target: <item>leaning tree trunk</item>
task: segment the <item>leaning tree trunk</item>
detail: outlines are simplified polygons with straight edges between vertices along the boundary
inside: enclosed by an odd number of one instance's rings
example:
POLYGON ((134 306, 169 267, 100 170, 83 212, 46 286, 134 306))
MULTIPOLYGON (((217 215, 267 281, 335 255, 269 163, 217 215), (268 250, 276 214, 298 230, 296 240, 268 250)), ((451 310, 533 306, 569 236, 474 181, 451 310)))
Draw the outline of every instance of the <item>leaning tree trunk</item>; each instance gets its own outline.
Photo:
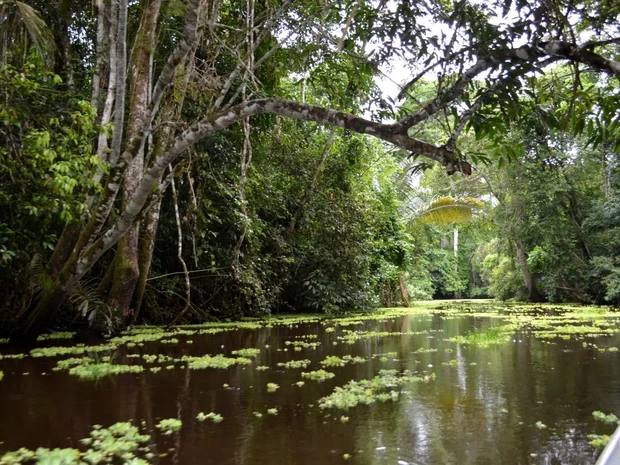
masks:
MULTIPOLYGON (((134 47, 131 68, 131 92, 127 133, 128 140, 134 138, 142 129, 147 116, 150 93, 152 63, 151 56, 155 44, 157 19, 160 7, 160 0, 154 0, 149 3, 144 13, 140 26, 140 33, 137 38, 134 47)), ((115 316, 125 323, 133 321, 135 312, 131 305, 140 271, 139 260, 139 223, 135 223, 119 242, 116 253, 115 260, 116 265, 111 288, 108 298, 108 303, 115 312, 115 316)), ((144 151, 142 147, 126 171, 122 193, 125 206, 136 190, 143 175, 144 169, 144 151)))

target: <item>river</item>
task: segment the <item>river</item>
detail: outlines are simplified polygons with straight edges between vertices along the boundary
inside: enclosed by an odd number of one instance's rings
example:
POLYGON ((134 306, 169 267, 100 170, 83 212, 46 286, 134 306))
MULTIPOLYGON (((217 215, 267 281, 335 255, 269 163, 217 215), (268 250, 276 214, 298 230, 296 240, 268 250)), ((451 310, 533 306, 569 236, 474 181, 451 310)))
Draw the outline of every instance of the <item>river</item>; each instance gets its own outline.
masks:
POLYGON ((358 317, 327 321, 315 317, 177 328, 168 334, 149 327, 120 339, 99 340, 93 351, 64 339, 42 341, 38 347, 77 347, 74 353, 60 354, 30 351, 20 358, 16 349, 0 346, 0 370, 5 374, 0 382, 0 455, 22 448, 86 448, 79 440, 88 437, 94 426, 129 421, 149 437, 146 459, 150 463, 218 465, 233 464, 474 464, 593 464, 600 452, 590 445, 589 434, 611 434, 616 426, 595 420, 593 412, 620 413, 620 340, 617 313, 599 310, 577 317, 568 309, 467 304, 396 310, 371 318, 358 317), (333 392, 354 379, 361 385, 347 385, 361 392, 360 404, 342 410, 333 392), (70 367, 101 364, 136 366, 136 372, 84 375, 70 367), (155 426, 166 417, 181 420, 182 426, 168 435, 155 426), (203 364, 205 353, 235 363, 226 368, 214 368, 216 357, 203 364), (334 376, 321 382, 305 374, 322 369, 334 376), (221 415, 221 421, 197 418, 201 413, 221 415), (479 344, 464 338, 471 334, 483 335, 479 344), (572 326, 594 328, 592 332, 565 329, 572 326), (59 368, 58 361, 81 357, 59 368), (549 335, 549 328, 566 328, 549 335), (363 385, 374 378, 377 385, 363 385), (238 349, 256 349, 235 354, 238 349))

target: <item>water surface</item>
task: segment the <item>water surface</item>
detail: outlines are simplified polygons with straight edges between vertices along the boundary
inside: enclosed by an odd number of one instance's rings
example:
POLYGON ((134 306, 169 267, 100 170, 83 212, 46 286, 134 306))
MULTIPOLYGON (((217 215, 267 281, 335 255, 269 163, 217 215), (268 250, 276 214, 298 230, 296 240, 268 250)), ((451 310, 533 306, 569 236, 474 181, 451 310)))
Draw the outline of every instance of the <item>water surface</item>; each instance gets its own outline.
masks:
POLYGON ((120 374, 93 381, 51 370, 62 357, 0 359, 4 378, 0 383, 0 454, 23 447, 80 447, 79 439, 87 437, 93 426, 131 420, 151 434, 154 451, 168 453, 152 462, 164 464, 449 464, 594 464, 599 453, 589 444, 588 433, 612 433, 614 428, 593 420, 592 411, 620 414, 620 353, 598 351, 597 347, 620 346, 618 334, 584 339, 539 339, 526 329, 515 331, 505 343, 483 347, 453 343, 446 339, 506 323, 495 317, 423 312, 380 320, 367 320, 348 326, 315 322, 257 328, 243 328, 211 335, 180 335, 176 344, 148 342, 141 347, 119 346, 112 356, 117 363, 138 363, 129 354, 163 354, 178 358, 183 355, 230 354, 234 349, 259 348, 261 353, 248 365, 219 369, 190 370, 185 363, 161 363, 162 371, 120 374), (434 381, 406 385, 399 401, 361 405, 348 410, 320 409, 317 401, 352 379, 370 379, 383 369, 409 370, 420 376, 435 374, 434 381), (306 379, 300 388, 301 372, 320 369, 319 362, 329 355, 363 357, 367 362, 325 369, 337 375, 322 383, 306 379), (341 339, 347 330, 419 333, 359 339, 349 344, 341 339), (179 432, 167 437, 153 428, 161 418, 180 418, 184 424, 179 432), (307 369, 284 369, 277 363, 308 358, 312 363, 307 369), (221 423, 196 421, 199 412, 215 412, 225 417, 221 423), (286 341, 320 342, 314 351, 312 347, 296 351, 286 341), (268 393, 267 383, 277 383, 280 389, 268 393), (256 366, 269 366, 265 371, 256 370, 256 366), (277 416, 266 412, 277 407, 277 416))

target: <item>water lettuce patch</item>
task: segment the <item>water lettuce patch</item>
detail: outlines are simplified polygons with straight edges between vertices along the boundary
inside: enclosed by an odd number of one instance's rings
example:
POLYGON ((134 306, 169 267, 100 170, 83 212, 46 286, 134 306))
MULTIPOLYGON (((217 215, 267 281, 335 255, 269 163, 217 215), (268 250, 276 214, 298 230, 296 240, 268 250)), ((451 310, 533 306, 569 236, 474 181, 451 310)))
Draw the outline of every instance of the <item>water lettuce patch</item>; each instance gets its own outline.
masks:
POLYGON ((398 400, 400 395, 400 388, 407 384, 419 382, 428 382, 436 378, 434 373, 428 376, 422 377, 413 375, 410 371, 406 371, 401 374, 393 374, 393 372, 384 372, 380 375, 372 378, 358 381, 352 380, 347 383, 342 387, 338 386, 331 394, 318 400, 320 409, 330 408, 334 408, 347 410, 360 404, 371 404, 377 401, 384 402, 398 400))
MULTIPOLYGON (((56 448, 52 449, 40 447, 35 451, 24 448, 4 454, 0 459, 0 465, 34 464, 61 465, 105 464, 118 463, 125 463, 134 465, 147 464, 156 456, 150 449, 149 441, 150 435, 141 433, 139 428, 129 422, 118 422, 107 428, 95 424, 89 436, 79 441, 87 449, 83 450, 72 448, 56 448)), ((165 423, 175 419, 168 419, 161 422, 165 423)))

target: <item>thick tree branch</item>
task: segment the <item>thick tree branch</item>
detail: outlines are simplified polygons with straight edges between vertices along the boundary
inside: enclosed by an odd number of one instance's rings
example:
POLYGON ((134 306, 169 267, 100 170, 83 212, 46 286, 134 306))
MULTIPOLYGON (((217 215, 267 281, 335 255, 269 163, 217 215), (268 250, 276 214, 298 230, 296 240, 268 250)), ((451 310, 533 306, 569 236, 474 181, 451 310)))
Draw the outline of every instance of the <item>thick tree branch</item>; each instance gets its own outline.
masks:
POLYGON ((437 96, 415 113, 404 117, 399 124, 403 129, 412 127, 427 119, 460 97, 467 85, 481 73, 494 68, 503 63, 512 60, 533 62, 540 66, 562 59, 583 63, 601 71, 620 77, 620 62, 611 60, 589 50, 593 45, 580 46, 559 40, 538 43, 534 46, 529 45, 514 49, 502 49, 494 52, 485 57, 481 58, 461 75, 449 89, 437 96), (542 63, 537 61, 545 56, 549 58, 542 63))
POLYGON ((539 52, 549 55, 561 57, 574 62, 578 62, 590 66, 595 69, 601 71, 620 77, 620 62, 608 59, 590 50, 595 45, 583 44, 586 46, 579 46, 576 44, 558 40, 553 40, 546 42, 540 42, 536 47, 539 52))

